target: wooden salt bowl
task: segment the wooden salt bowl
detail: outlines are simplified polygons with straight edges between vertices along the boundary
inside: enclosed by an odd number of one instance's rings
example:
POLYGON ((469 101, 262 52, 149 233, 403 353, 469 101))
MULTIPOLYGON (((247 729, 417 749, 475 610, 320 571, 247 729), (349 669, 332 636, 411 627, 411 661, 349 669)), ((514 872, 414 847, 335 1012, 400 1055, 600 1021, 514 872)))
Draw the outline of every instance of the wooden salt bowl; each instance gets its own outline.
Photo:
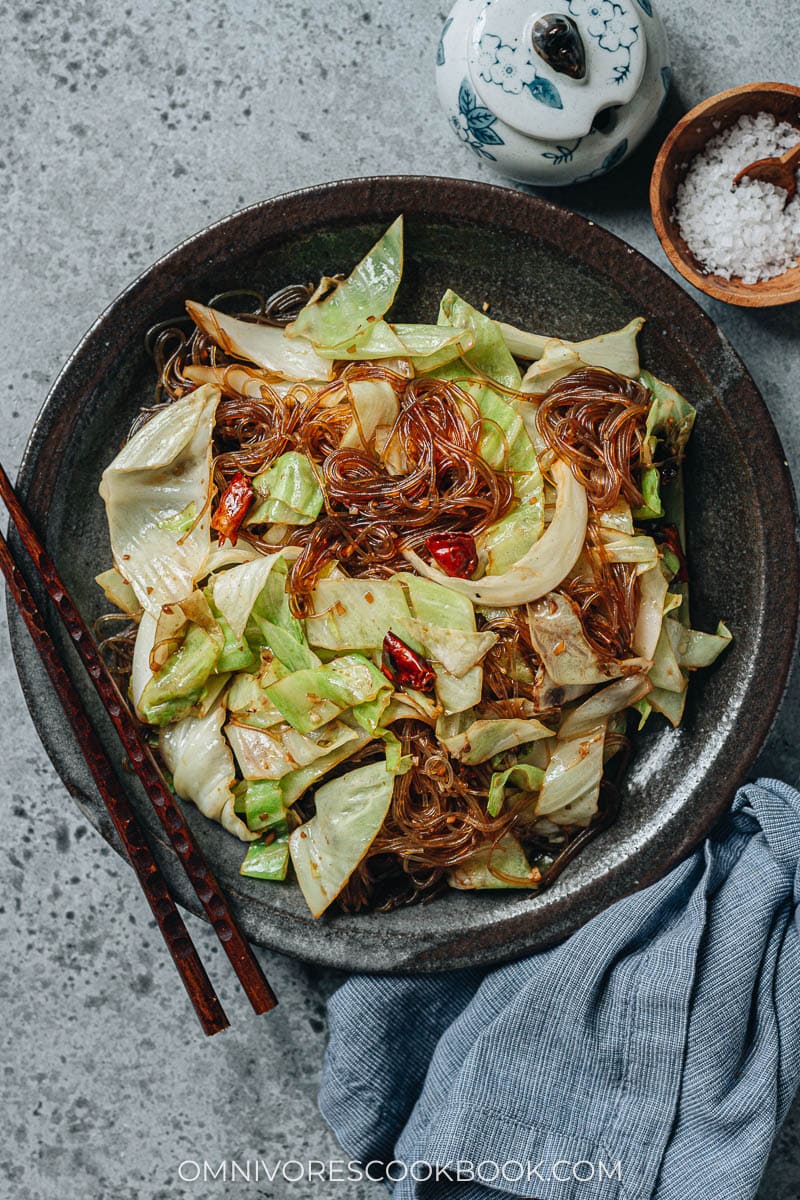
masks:
POLYGON ((729 280, 704 271, 682 237, 672 217, 677 189, 693 157, 702 150, 711 137, 734 124, 741 116, 767 112, 797 127, 800 140, 800 88, 786 83, 754 83, 730 89, 715 95, 697 105, 678 122, 664 142, 655 161, 650 184, 650 202, 653 224, 666 254, 673 265, 694 287, 721 301, 747 307, 775 306, 800 300, 800 262, 781 275, 753 284, 746 284, 737 276, 729 280))

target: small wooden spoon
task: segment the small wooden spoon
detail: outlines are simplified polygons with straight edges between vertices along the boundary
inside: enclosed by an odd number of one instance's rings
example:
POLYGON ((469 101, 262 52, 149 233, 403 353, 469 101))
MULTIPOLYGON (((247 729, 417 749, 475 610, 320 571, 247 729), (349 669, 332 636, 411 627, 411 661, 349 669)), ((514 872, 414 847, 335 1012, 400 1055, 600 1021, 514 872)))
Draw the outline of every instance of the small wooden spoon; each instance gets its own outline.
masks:
POLYGON ((800 142, 780 157, 768 157, 754 162, 747 166, 734 177, 733 186, 737 185, 745 178, 756 179, 785 189, 787 194, 784 206, 795 196, 797 188, 796 181, 796 171, 800 165, 800 142))

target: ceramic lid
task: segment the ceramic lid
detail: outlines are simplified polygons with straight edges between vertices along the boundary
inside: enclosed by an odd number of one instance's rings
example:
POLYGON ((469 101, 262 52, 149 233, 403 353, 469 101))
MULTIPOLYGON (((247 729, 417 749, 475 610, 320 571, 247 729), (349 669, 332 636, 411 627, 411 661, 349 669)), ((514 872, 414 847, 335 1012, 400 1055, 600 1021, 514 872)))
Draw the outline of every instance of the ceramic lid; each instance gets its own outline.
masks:
POLYGON ((484 105, 503 121, 524 134, 544 140, 561 140, 587 135, 599 110, 629 103, 636 94, 644 72, 647 48, 638 0, 532 0, 483 0, 471 30, 467 50, 471 80, 484 105))

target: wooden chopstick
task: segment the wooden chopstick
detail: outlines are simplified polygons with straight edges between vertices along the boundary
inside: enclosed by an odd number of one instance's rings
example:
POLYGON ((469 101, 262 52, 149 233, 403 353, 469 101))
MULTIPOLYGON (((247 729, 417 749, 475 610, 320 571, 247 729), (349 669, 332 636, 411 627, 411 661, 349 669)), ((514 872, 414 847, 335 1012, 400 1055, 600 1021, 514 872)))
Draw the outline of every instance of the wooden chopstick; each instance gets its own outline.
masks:
POLYGON ((252 949, 241 931, 217 880, 204 858, 147 744, 144 740, 90 633, 60 577, 53 561, 43 546, 24 511, 5 471, 0 464, 0 494, 41 581, 70 637, 126 750, 131 765, 138 776, 194 888, 255 1012, 261 1014, 275 1007, 277 1000, 252 949))
POLYGON ((0 533, 0 567, 16 605, 27 627, 65 713, 77 738, 82 752, 148 902, 205 1033, 210 1036, 227 1028, 229 1023, 151 850, 142 827, 120 785, 110 760, 91 723, 80 696, 66 671, 36 603, 2 533, 0 533))

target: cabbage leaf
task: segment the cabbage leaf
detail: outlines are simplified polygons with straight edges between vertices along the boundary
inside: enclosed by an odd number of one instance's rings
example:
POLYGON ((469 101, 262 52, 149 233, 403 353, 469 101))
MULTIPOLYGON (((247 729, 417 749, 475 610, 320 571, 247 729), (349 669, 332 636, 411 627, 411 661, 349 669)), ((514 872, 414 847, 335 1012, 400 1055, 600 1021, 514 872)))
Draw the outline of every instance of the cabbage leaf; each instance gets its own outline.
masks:
POLYGON ((403 270, 403 218, 401 214, 392 224, 353 270, 346 280, 338 281, 326 278, 292 324, 285 329, 289 339, 306 338, 318 348, 330 349, 354 342, 368 331, 371 325, 382 318, 393 303, 403 270))
POLYGON ((250 845, 240 868, 240 875, 262 880, 281 881, 286 879, 289 860, 289 846, 288 825, 284 821, 284 826, 271 841, 258 841, 250 845))
POLYGON ((419 574, 468 596, 474 604, 507 607, 535 600, 553 589, 564 579, 579 557, 584 543, 588 514, 588 507, 585 489, 575 480, 568 465, 561 460, 556 460, 551 470, 558 490, 554 517, 542 536, 514 565, 501 575, 485 577, 477 581, 449 577, 423 560, 414 551, 406 550, 404 556, 419 574))
POLYGON ((539 872, 531 868, 522 846, 512 834, 507 834, 497 843, 480 850, 463 863, 448 872, 448 885, 459 890, 476 890, 536 887, 540 879, 539 872), (496 870, 514 878, 515 882, 503 879, 492 873, 490 866, 496 870))
POLYGON ((372 734, 362 729, 355 729, 356 738, 351 742, 344 742, 335 749, 308 765, 300 768, 283 777, 280 781, 285 806, 289 808, 314 784, 341 763, 355 754, 372 740, 372 734))
POLYGON ((280 572, 282 565, 284 584, 286 571, 282 556, 279 552, 269 556, 260 556, 253 560, 220 572, 212 576, 210 587, 213 602, 237 639, 243 637, 256 602, 263 591, 273 570, 280 572))
POLYGON ((314 522, 322 510, 324 499, 317 477, 306 455, 293 451, 288 451, 275 460, 267 470, 254 477, 252 481, 256 496, 256 502, 248 514, 245 522, 248 527, 265 523, 304 526, 314 522))
POLYGON ((498 635, 491 632, 472 632, 429 624, 410 618, 393 621, 392 630, 407 642, 412 639, 421 646, 423 654, 431 663, 436 671, 439 667, 451 675, 459 679, 479 663, 488 651, 498 641, 498 635))
POLYGON ((645 659, 653 660, 661 633, 665 604, 668 592, 668 585, 659 564, 638 577, 639 597, 639 606, 633 640, 633 648, 635 653, 645 659))
POLYGON ((202 574, 210 551, 211 440, 216 408, 220 398, 218 389, 204 385, 156 414, 133 436, 103 473, 99 493, 105 502, 114 563, 122 578, 129 582, 141 606, 157 619, 162 606, 188 597, 202 574), (171 520, 183 513, 192 502, 199 515, 190 531, 179 531, 168 528, 171 520))
MULTIPOLYGON (((683 692, 687 686, 687 680, 678 660, 677 648, 682 638, 684 630, 680 623, 672 617, 664 617, 649 676, 655 689, 673 692, 683 692)), ((652 694, 648 699, 655 708, 652 694)))
POLYGON ((234 788, 237 813, 244 813, 247 825, 253 832, 262 833, 271 829, 279 829, 286 824, 286 811, 279 782, 271 780, 243 780, 234 788))
POLYGON ((516 503, 506 514, 486 530, 479 540, 479 548, 486 554, 486 575, 499 575, 517 563, 541 536, 544 528, 543 482, 537 456, 524 420, 518 411, 490 388, 464 381, 463 386, 473 398, 482 419, 480 449, 482 457, 498 471, 511 473, 516 503))
POLYGON ((289 841, 291 858, 300 887, 313 915, 318 918, 338 896, 379 832, 388 813, 395 778, 387 769, 386 761, 382 760, 359 768, 320 787, 315 796, 316 816, 292 832, 289 841))
POLYGON ((676 729, 682 721, 686 700, 688 693, 688 688, 678 691, 655 688, 648 694, 647 701, 651 709, 665 716, 676 729))
POLYGON ((353 412, 353 419, 340 440, 339 448, 352 448, 366 450, 374 450, 377 430, 391 431, 399 413, 399 404, 395 390, 387 380, 355 380, 347 384, 347 393, 353 412))
POLYGON ((677 657, 682 668, 692 670, 712 665, 723 651, 728 648, 732 639, 732 634, 724 622, 720 622, 714 634, 682 628, 677 640, 677 657))
POLYGON ((217 821, 228 831, 244 841, 250 841, 257 837, 235 813, 235 770, 231 751, 222 733, 225 710, 221 704, 202 718, 190 716, 175 724, 164 727, 159 733, 159 749, 161 756, 172 776, 175 790, 183 799, 192 801, 207 818, 217 821))
POLYGON ((292 381, 327 381, 333 377, 333 364, 320 357, 310 343, 302 338, 289 338, 282 329, 262 323, 245 321, 192 301, 186 301, 186 308, 193 321, 209 338, 227 354, 258 365, 273 374, 292 381))
POLYGON ((268 677, 264 679, 265 671, 264 667, 258 675, 242 672, 236 675, 226 695, 226 703, 234 723, 238 725, 247 725, 262 729, 266 729, 282 723, 284 719, 282 714, 271 702, 264 691, 265 684, 274 682, 277 677, 274 672, 268 668, 271 664, 265 669, 268 677))
POLYGON ((640 381, 652 392, 652 399, 646 423, 646 439, 651 463, 653 460, 656 440, 664 440, 668 445, 670 454, 680 460, 692 431, 696 416, 696 410, 675 388, 654 376, 648 371, 643 370, 640 375, 640 381))
POLYGON ((559 738, 568 738, 578 736, 605 724, 608 718, 626 708, 638 704, 652 689, 653 685, 647 675, 629 675, 610 684, 596 692, 580 705, 568 712, 560 725, 558 733, 559 738))
POLYGON ((232 362, 224 365, 198 364, 187 363, 182 369, 185 377, 198 384, 209 383, 218 387, 223 395, 234 397, 244 396, 259 400, 269 396, 274 392, 281 396, 287 395, 298 381, 283 379, 273 375, 268 371, 238 362, 232 362))
POLYGON ((641 534, 630 536, 613 533, 609 539, 604 541, 603 552, 608 562, 633 563, 645 565, 657 563, 659 558, 658 551, 654 539, 647 535, 641 534))
POLYGON ((586 366, 601 367, 630 378, 637 378, 640 373, 637 336, 644 323, 644 318, 636 317, 621 329, 576 343, 554 338, 548 340, 539 359, 530 366, 523 379, 520 390, 529 394, 544 395, 553 384, 563 377, 586 366))
MULTIPOLYGON (((402 571, 394 577, 402 582, 407 591, 415 619, 425 625, 470 634, 476 634, 475 614, 471 602, 445 583, 435 582, 402 571)), ((457 713, 474 707, 481 699, 483 684, 483 671, 480 665, 472 667, 459 677, 448 672, 443 664, 435 673, 435 689, 437 700, 446 713, 457 713)), ((423 708, 431 702, 417 694, 417 703, 423 708)))
POLYGON ((319 580, 313 592, 314 614, 305 618, 306 634, 311 645, 330 650, 379 650, 386 634, 394 624, 410 619, 410 613, 403 588, 397 577, 385 580, 324 578, 319 580))
POLYGON ((541 788, 544 777, 544 770, 532 764, 516 763, 501 772, 492 773, 487 802, 487 811, 490 816, 495 817, 501 812, 504 803, 506 786, 510 785, 515 786, 520 790, 528 792, 536 792, 541 788))
POLYGON ((482 763, 507 750, 527 743, 554 736, 553 731, 535 719, 499 718, 475 720, 465 731, 450 738, 442 739, 442 743, 451 755, 460 761, 470 765, 482 763))
POLYGON ((578 614, 569 599, 560 593, 552 593, 528 607, 528 623, 534 647, 543 663, 548 676, 556 685, 592 685, 605 682, 622 673, 621 665, 614 663, 601 663, 587 639, 578 614))
POLYGON ((597 810, 604 757, 605 724, 589 733, 558 741, 549 761, 535 809, 536 816, 546 816, 557 825, 578 825, 584 827, 589 825, 597 810))
POLYGON ((121 611, 132 617, 138 616, 142 611, 142 607, 133 589, 116 568, 112 567, 95 577, 95 581, 103 592, 107 600, 121 611))
POLYGON ((473 344, 473 338, 469 331, 449 330, 437 325, 417 324, 393 324, 383 321, 375 321, 361 337, 334 347, 317 349, 320 356, 336 361, 350 361, 406 359, 427 369, 452 361, 473 344))
POLYGON ((213 576, 209 586, 214 604, 228 623, 235 638, 240 634, 253 653, 268 648, 289 671, 319 667, 319 658, 308 648, 302 623, 291 614, 286 587, 288 569, 282 551, 270 556, 262 556, 213 576))
POLYGON ((313 732, 345 711, 382 696, 387 704, 392 690, 391 685, 379 670, 363 655, 349 653, 315 669, 295 671, 265 688, 268 699, 284 714, 285 720, 301 733, 313 732))
POLYGON ((132 691, 137 714, 146 723, 160 725, 176 720, 208 705, 208 682, 213 672, 217 671, 219 659, 224 647, 224 635, 202 593, 198 591, 181 603, 164 606, 156 622, 148 613, 143 613, 136 639, 132 673, 132 691))
POLYGON ((223 645, 221 630, 216 637, 210 631, 190 623, 182 643, 157 673, 153 674, 144 687, 138 701, 137 712, 146 723, 158 726, 177 721, 189 714, 202 698, 202 690, 214 671, 223 645))
POLYGON ((440 303, 439 324, 469 330, 474 338, 473 347, 461 355, 469 367, 506 387, 517 389, 521 382, 521 375, 495 321, 469 304, 448 288, 440 303))
POLYGON ((300 768, 308 766, 345 746, 358 741, 358 735, 350 726, 338 721, 331 721, 315 733, 303 735, 285 721, 265 729, 229 722, 224 730, 245 780, 279 780, 300 768))

